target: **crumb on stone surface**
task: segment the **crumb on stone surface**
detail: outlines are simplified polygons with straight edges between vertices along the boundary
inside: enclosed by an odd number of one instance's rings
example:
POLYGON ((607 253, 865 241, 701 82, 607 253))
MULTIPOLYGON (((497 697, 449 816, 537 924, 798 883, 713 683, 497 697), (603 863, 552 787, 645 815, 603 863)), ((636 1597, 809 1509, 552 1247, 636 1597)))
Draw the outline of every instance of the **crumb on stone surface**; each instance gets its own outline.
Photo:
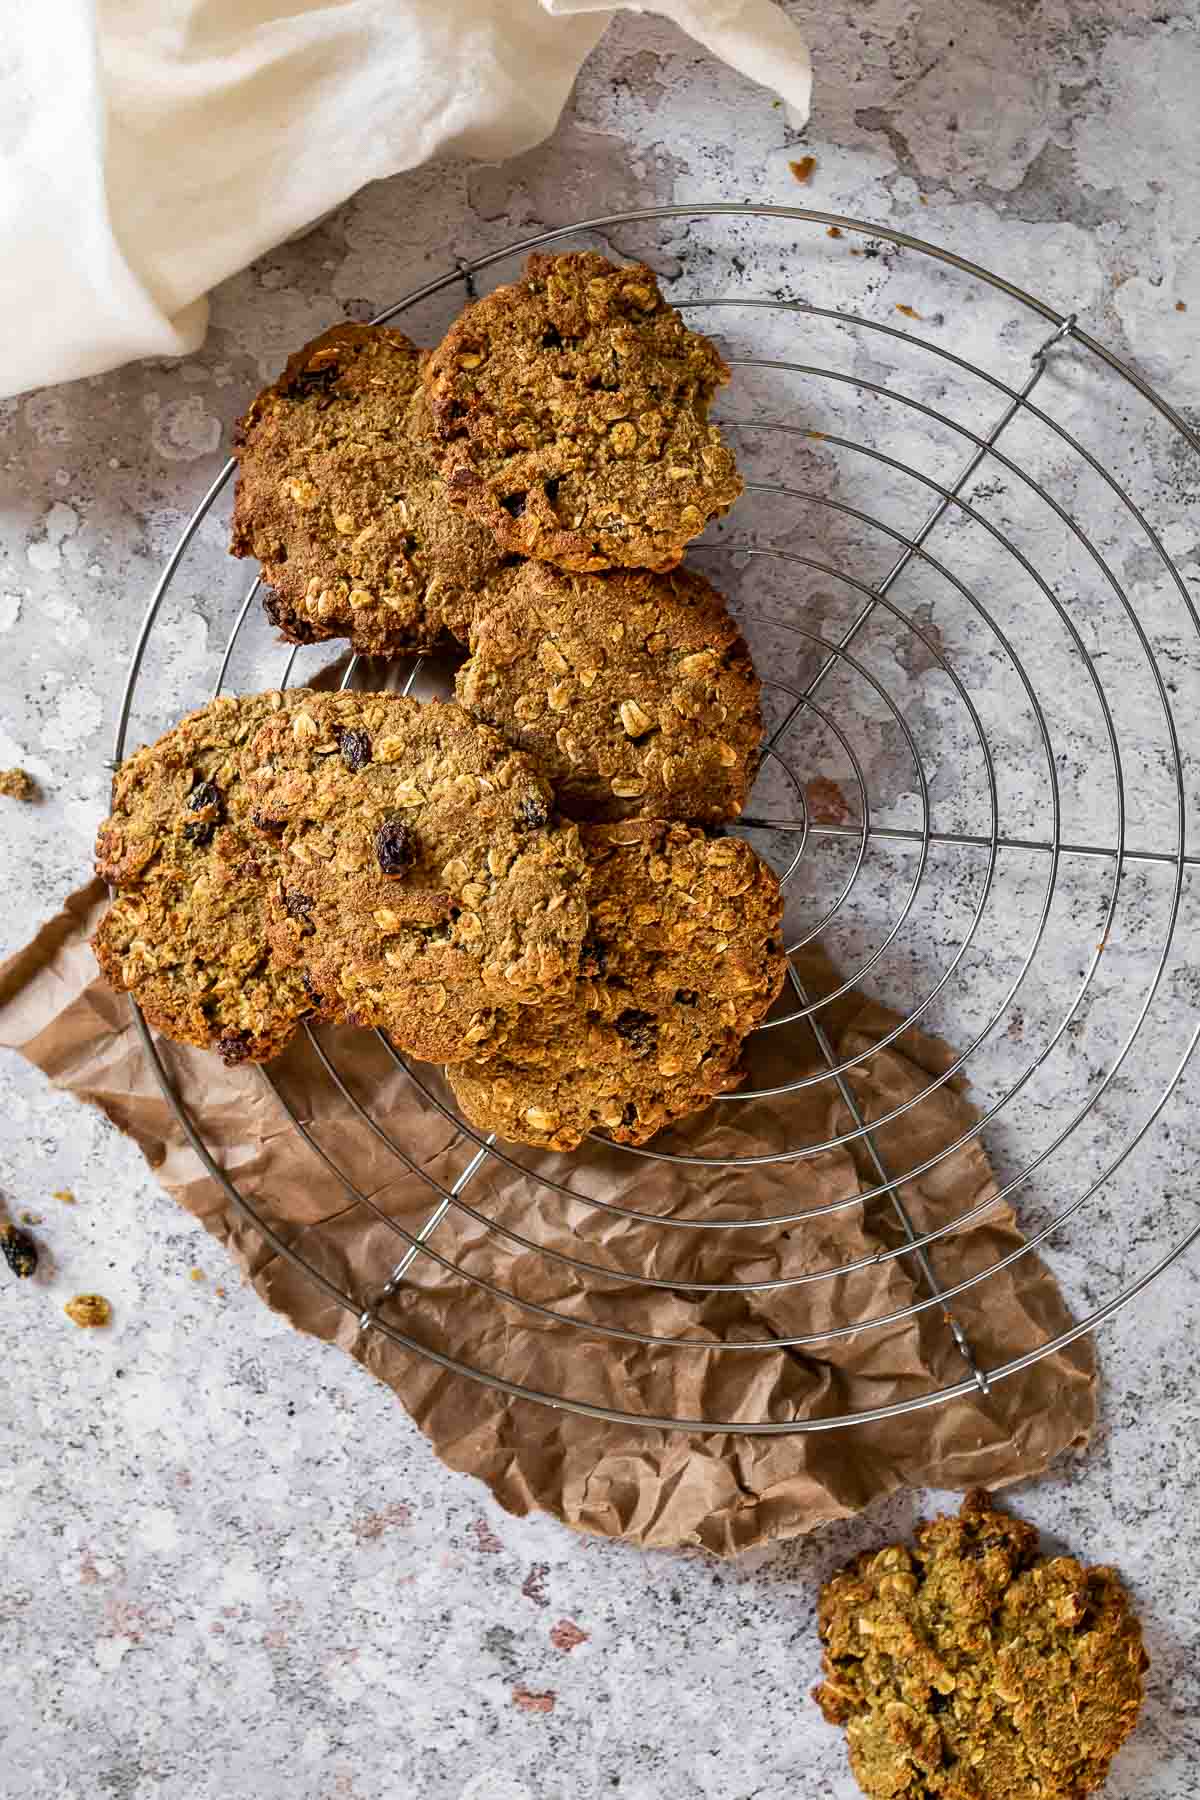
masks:
POLYGON ((52 1191, 52 1197, 64 1204, 69 1205, 75 1205, 79 1203, 73 1191, 67 1188, 52 1191))
POLYGON ((910 305, 903 303, 897 303, 895 309, 904 316, 913 320, 920 320, 923 316, 915 309, 910 305))
POLYGON ((826 235, 833 239, 839 239, 843 237, 843 233, 840 227, 833 225, 829 225, 826 230, 826 235))
POLYGON ((198 1283, 202 1282, 206 1279, 204 1271, 198 1267, 193 1266, 190 1271, 190 1279, 194 1282, 198 1283))
POLYGON ((105 1327, 111 1323, 112 1311, 110 1303, 103 1297, 97 1294, 79 1294, 65 1305, 64 1310, 69 1318, 80 1328, 92 1328, 105 1327))
POLYGON ((809 154, 798 160, 789 161, 789 168, 795 180, 802 185, 810 182, 817 166, 817 160, 814 155, 809 154))
POLYGON ((23 768, 17 767, 0 771, 0 795, 24 802, 31 802, 36 798, 37 789, 34 780, 23 768))

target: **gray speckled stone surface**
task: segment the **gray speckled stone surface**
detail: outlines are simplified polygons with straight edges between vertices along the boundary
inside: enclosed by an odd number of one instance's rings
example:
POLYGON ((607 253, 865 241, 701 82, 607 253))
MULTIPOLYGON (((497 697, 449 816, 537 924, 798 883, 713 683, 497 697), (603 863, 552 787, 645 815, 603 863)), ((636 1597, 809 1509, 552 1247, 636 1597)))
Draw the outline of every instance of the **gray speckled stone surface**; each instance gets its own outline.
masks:
MULTIPOLYGON (((334 1350, 299 1338, 267 1313, 116 1132, 9 1058, 1 1068, 0 1181, 12 1209, 40 1213, 46 1274, 27 1291, 6 1290, 0 1477, 0 1788, 23 1798, 318 1800, 694 1800, 851 1800, 842 1744, 810 1705, 817 1584, 846 1556, 948 1497, 905 1495, 854 1522, 730 1566, 574 1539, 546 1521, 505 1518, 477 1485, 444 1473, 391 1396, 334 1350), (85 1337, 63 1321, 62 1301, 83 1287, 112 1298, 113 1330, 85 1337)), ((314 231, 223 286, 203 353, 3 403, 0 766, 23 763, 44 790, 36 807, 1 801, 0 930, 12 948, 85 872, 125 662, 157 568, 220 462, 236 412, 295 344, 342 313, 360 317, 467 256, 584 214, 693 198, 803 203, 908 230, 958 250, 1067 309, 1200 419, 1200 35, 1195 4, 1078 0, 838 4, 811 20, 819 83, 815 118, 800 148, 777 107, 654 19, 621 19, 592 58, 554 141, 502 168, 441 164, 369 189, 314 231), (817 168, 802 190, 788 164, 807 152, 817 168)), ((1088 998, 989 1139, 999 1168, 1015 1172, 1096 1088, 1150 987, 1170 910, 1170 868, 1135 864, 1107 918, 1112 861, 1066 857, 1032 977, 1005 1003, 1041 916, 1047 858, 1008 851, 986 896, 979 850, 934 847, 913 918, 873 974, 879 991, 904 1004, 930 988, 982 904, 985 930, 927 1016, 962 1044, 1006 1008, 972 1070, 978 1098, 992 1101, 1047 1043, 1103 940, 1088 998)), ((1101 1334, 1102 1424, 1089 1453, 1012 1499, 1058 1543, 1119 1565, 1143 1609, 1153 1662, 1145 1723, 1111 1778, 1114 1800, 1191 1800, 1200 1784, 1198 1424, 1190 1351, 1200 1322, 1195 1260, 1183 1262, 1101 1334)), ((880 616, 860 643, 864 667, 896 698, 895 714, 859 675, 826 695, 861 759, 877 820, 905 829, 921 822, 914 739, 939 829, 988 834, 985 767, 971 720, 936 652, 961 675, 988 729, 1005 831, 1043 838, 1053 800, 1033 714, 998 643, 944 578, 916 570, 892 592, 926 637, 880 616)), ((842 305, 940 343, 1019 383, 1043 331, 977 284, 822 234, 666 229, 614 241, 652 254, 685 295, 719 267, 722 288, 842 305)), ((973 503, 1045 570, 1114 698, 1132 844, 1170 846, 1174 787, 1158 702, 1138 643, 1101 571, 1002 466, 982 470, 973 503)), ((1066 629, 983 526, 958 515, 930 542, 1030 660, 1050 735, 1066 838, 1112 843, 1114 786, 1103 717, 1066 629)), ((1101 1304, 1195 1223, 1196 1110, 1188 1093, 1058 1243, 1051 1261, 1080 1313, 1101 1304)), ((878 579, 894 547, 817 503, 748 497, 714 551, 736 601, 837 635, 855 599, 838 578, 742 553, 766 542, 878 579)), ((1151 413, 1072 354, 1044 378, 1038 400, 1129 479, 1197 595, 1200 467, 1151 413)), ((1152 637, 1181 726, 1184 789, 1195 802, 1200 645, 1151 548, 1058 442, 1024 423, 1005 442, 1075 507, 1152 637)), ((1020 1194, 1023 1218, 1050 1218, 1129 1140, 1188 1041, 1200 992, 1189 876, 1176 935, 1144 1029, 1089 1126, 1020 1194)), ((963 437, 859 391, 744 369, 724 405, 731 421, 794 419, 881 447, 943 480, 963 464, 963 437)), ((206 692, 244 575, 225 564, 216 527, 188 563, 155 640, 134 736, 156 730, 206 692)), ((745 429, 742 455, 755 479, 807 486, 913 530, 930 493, 833 445, 745 429)), ((810 322, 811 357, 916 396, 972 429, 997 417, 997 396, 894 339, 856 337, 810 322)), ((872 849, 832 943, 844 961, 872 950, 913 872, 913 851, 892 839, 872 849)), ((850 870, 835 839, 806 851, 796 917, 813 922, 850 870)), ((811 723, 794 760, 856 790, 838 743, 811 723)), ((794 632, 756 623, 756 644, 786 680, 813 666, 794 632)), ((720 320, 729 348, 777 354, 769 323, 731 309, 720 320)), ((234 667, 239 685, 279 668, 261 632, 234 667)))

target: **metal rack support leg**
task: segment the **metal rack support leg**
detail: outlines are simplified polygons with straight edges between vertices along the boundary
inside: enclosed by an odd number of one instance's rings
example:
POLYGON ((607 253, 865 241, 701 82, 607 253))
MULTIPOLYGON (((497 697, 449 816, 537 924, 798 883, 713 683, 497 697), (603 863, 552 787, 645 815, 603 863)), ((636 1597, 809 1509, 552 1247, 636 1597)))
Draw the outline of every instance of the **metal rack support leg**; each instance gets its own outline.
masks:
POLYGON ((473 1176, 487 1159, 495 1136, 493 1132, 479 1148, 453 1184, 450 1191, 431 1212, 415 1235, 416 1241, 407 1247, 379 1293, 374 1306, 365 1308, 359 1318, 359 1329, 366 1330, 374 1325, 377 1308, 396 1293, 409 1269, 420 1253, 420 1246, 429 1240, 452 1206, 454 1197, 462 1193, 473 1176))

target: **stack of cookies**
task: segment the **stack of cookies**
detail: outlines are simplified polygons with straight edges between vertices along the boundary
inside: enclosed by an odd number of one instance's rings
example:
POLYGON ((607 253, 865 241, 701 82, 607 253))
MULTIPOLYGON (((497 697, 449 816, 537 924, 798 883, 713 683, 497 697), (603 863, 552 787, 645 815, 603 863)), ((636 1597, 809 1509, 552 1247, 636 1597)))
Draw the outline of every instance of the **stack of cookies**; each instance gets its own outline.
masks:
POLYGON ((215 700, 122 765, 97 847, 97 869, 118 891, 93 941, 102 969, 169 1037, 217 1049, 228 1062, 270 1059, 306 1017, 385 1029, 400 1050, 444 1065, 461 1109, 476 1126, 512 1140, 567 1150, 592 1131, 637 1144, 739 1082, 741 1043, 768 1010, 785 976, 778 883, 747 842, 718 832, 743 809, 761 749, 760 687, 746 646, 719 593, 680 563, 686 543, 735 501, 742 483, 707 409, 729 369, 662 299, 651 271, 589 254, 532 257, 522 279, 472 304, 430 354, 389 328, 339 325, 298 352, 241 421, 232 550, 260 560, 270 620, 293 643, 343 638, 367 655, 412 655, 452 640, 466 647, 453 702, 303 690, 215 700))

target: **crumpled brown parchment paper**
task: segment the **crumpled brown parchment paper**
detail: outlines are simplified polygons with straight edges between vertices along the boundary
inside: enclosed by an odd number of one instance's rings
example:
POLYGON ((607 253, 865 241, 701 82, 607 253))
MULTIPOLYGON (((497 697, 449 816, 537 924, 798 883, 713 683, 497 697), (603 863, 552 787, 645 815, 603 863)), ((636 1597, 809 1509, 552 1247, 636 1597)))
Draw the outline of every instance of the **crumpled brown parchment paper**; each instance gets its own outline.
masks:
MULTIPOLYGON (((712 1295, 687 1290, 686 1282, 770 1283, 872 1255, 903 1240, 886 1198, 786 1226, 681 1230, 655 1221, 755 1219, 854 1197, 878 1183, 859 1143, 798 1160, 730 1170, 653 1162, 594 1144, 567 1158, 516 1148, 513 1156, 576 1190, 566 1196, 491 1158, 462 1192, 474 1215, 454 1208, 428 1240, 450 1267, 422 1253, 383 1316, 413 1342, 552 1394, 640 1413, 737 1421, 809 1419, 880 1406, 963 1379, 965 1368, 936 1305, 909 1319, 778 1351, 714 1349, 720 1343, 812 1335, 895 1311, 925 1294, 909 1255, 813 1283, 712 1295), (565 1320, 688 1341, 678 1349, 576 1329, 565 1320), (546 1311, 526 1311, 470 1282, 454 1264, 546 1311), (576 1195, 650 1215, 633 1221, 576 1195), (603 1271, 583 1275, 567 1257, 603 1271)), ((612 1423, 504 1395, 358 1326, 356 1317, 276 1252, 204 1168, 166 1101, 125 1002, 101 983, 86 940, 105 898, 96 883, 82 891, 0 970, 0 1040, 132 1135, 166 1190, 231 1249, 261 1297, 300 1329, 339 1344, 391 1386, 446 1465, 479 1476, 509 1511, 545 1510, 572 1527, 653 1547, 699 1545, 723 1555, 810 1530, 900 1486, 996 1486, 1038 1473, 1061 1451, 1086 1444, 1096 1416, 1092 1344, 1084 1339, 982 1395, 848 1429, 759 1438, 732 1430, 691 1435, 612 1423)), ((303 1036, 271 1070, 289 1106, 344 1180, 308 1144, 259 1070, 165 1043, 161 1053, 178 1092, 215 1160, 275 1231, 361 1307, 373 1301, 406 1245, 394 1226, 417 1232, 439 1199, 417 1170, 449 1186, 475 1151, 371 1035, 332 1030, 320 1038, 348 1090, 340 1092, 303 1036), (355 1100, 413 1161, 409 1170, 355 1110, 355 1100)), ((744 1157, 836 1136, 852 1124, 833 1084, 825 1079, 788 1096, 718 1106, 657 1143, 678 1153, 744 1157)), ((952 1306, 985 1369, 1036 1348, 1070 1324, 1060 1291, 1042 1262, 1030 1254, 956 1298, 952 1306)), ((946 1046, 912 1029, 847 1075, 856 1103, 870 1121, 923 1089, 951 1060, 946 1046)), ((900 1192, 918 1231, 958 1217, 996 1189, 984 1152, 971 1142, 900 1192)), ((874 1139, 888 1167, 906 1171, 954 1140, 975 1118, 962 1093, 946 1084, 874 1139)), ((1002 1203, 933 1247, 938 1277, 945 1287, 991 1264, 1022 1242, 1010 1209, 1002 1203)), ((820 1067, 811 1030, 800 1021, 754 1039, 753 1084, 761 1087, 820 1067)), ((819 1014, 840 1056, 861 1053, 896 1024, 894 1014, 852 992, 819 1014)), ((797 967, 811 996, 831 992, 836 977, 819 953, 805 951, 797 967)), ((436 1074, 418 1070, 444 1096, 436 1074)))

